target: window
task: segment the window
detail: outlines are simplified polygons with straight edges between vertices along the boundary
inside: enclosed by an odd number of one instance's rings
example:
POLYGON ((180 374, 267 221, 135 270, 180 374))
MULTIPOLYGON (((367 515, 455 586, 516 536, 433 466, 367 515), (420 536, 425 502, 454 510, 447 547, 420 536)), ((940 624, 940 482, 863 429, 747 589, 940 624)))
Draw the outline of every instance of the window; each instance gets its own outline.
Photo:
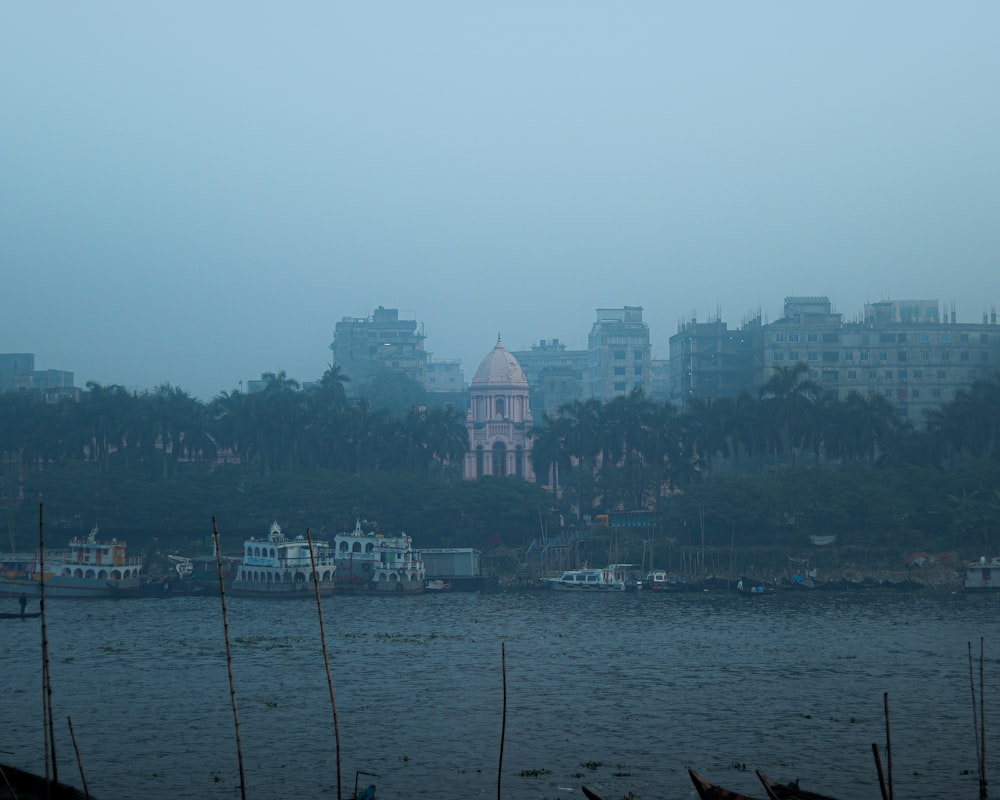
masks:
POLYGON ((643 374, 642 373, 642 368, 641 366, 638 366, 634 367, 634 375, 638 376, 643 374))
POLYGON ((774 351, 773 356, 773 361, 783 361, 785 357, 784 352, 780 351, 774 351))
POLYGON ((838 374, 837 370, 832 370, 828 369, 822 371, 822 378, 823 382, 837 382, 838 374))
POLYGON ((913 371, 913 375, 914 379, 922 379, 923 377, 923 370, 919 369, 917 369, 913 371))
POLYGON ((932 397, 936 399, 937 399, 941 397, 941 390, 939 389, 932 389, 932 397))
POLYGON ((886 370, 884 374, 885 379, 888 380, 892 380, 893 378, 893 371, 891 370, 886 370))
POLYGON ((897 352, 897 361, 901 362, 905 362, 907 359, 907 354, 905 350, 901 350, 897 352))
POLYGON ((614 351, 613 357, 618 360, 622 360, 626 358, 626 351, 614 351))
POLYGON ((920 333, 919 338, 920 342, 928 342, 930 341, 930 337, 928 333, 920 333))
POLYGON ((854 360, 854 353, 850 351, 844 353, 844 358, 845 362, 853 362, 854 360))
POLYGON ((869 352, 867 351, 862 351, 859 356, 859 360, 863 362, 867 362, 869 359, 869 352))
POLYGON ((634 353, 634 360, 638 361, 642 361, 643 359, 643 355, 644 355, 642 350, 635 350, 634 353))
POLYGON ((791 343, 799 343, 799 334, 795 333, 788 334, 788 341, 791 343))
POLYGON ((614 391, 619 392, 623 392, 626 390, 626 386, 625 382, 615 382, 613 385, 614 391))
POLYGON ((911 394, 914 399, 919 399, 920 395, 920 389, 916 388, 911 390, 911 394))
POLYGON ((880 351, 878 355, 879 360, 882 361, 887 361, 888 359, 888 355, 887 351, 880 351))
POLYGON ((941 360, 944 361, 950 361, 950 357, 951 355, 950 351, 945 350, 941 354, 941 360))
POLYGON ((959 336, 959 341, 963 343, 967 343, 969 340, 969 334, 967 333, 961 333, 959 336))
POLYGON ((921 354, 921 360, 924 361, 929 361, 930 359, 930 355, 929 351, 922 351, 921 354))
POLYGON ((848 380, 856 380, 857 378, 857 371, 855 370, 848 370, 847 375, 848 380))
POLYGON ((897 372, 897 376, 900 381, 905 381, 907 378, 907 373, 905 370, 901 370, 897 372))
POLYGON ((838 361, 839 354, 835 351, 824 351, 822 354, 822 360, 827 363, 834 363, 838 361))
POLYGON ((907 395, 906 389, 898 389, 897 392, 897 399, 901 400, 905 400, 906 398, 906 393, 907 395))
POLYGON ((946 378, 946 371, 944 370, 938 370, 937 372, 937 376, 936 376, 938 380, 945 380, 946 378))
POLYGON ((868 373, 868 379, 871 380, 876 380, 877 378, 877 371, 875 370, 869 370, 868 373))
POLYGON ((625 376, 625 367, 621 366, 617 366, 613 368, 613 372, 615 376, 625 376))
POLYGON ((983 361, 988 361, 989 359, 989 352, 987 351, 981 351, 980 356, 980 360, 983 361))
POLYGON ((836 333, 824 333, 822 336, 822 342, 825 344, 836 344, 839 340, 839 335, 836 333))
POLYGON ((774 341, 777 342, 785 342, 785 334, 783 333, 777 333, 774 337, 774 341))
POLYGON ((988 334, 986 333, 981 333, 980 336, 980 342, 984 344, 988 343, 988 334))
POLYGON ((940 342, 946 343, 951 341, 951 333, 940 333, 938 338, 940 342))
POLYGON ((807 333, 807 343, 818 343, 818 335, 815 333, 807 333))
POLYGON ((791 361, 799 361, 799 352, 794 350, 788 352, 788 359, 791 361))
POLYGON ((969 352, 964 350, 960 352, 960 360, 963 361, 968 361, 969 359, 969 352))
POLYGON ((818 361, 818 353, 815 351, 807 351, 807 361, 818 361))

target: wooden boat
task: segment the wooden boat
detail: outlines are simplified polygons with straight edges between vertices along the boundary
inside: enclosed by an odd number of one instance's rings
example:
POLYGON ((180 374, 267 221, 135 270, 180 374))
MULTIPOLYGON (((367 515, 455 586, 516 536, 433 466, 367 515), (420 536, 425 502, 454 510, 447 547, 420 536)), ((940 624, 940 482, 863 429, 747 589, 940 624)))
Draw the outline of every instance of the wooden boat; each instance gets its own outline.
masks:
POLYGON ((711 783, 693 769, 689 769, 688 771, 696 790, 701 800, 755 800, 754 798, 717 786, 711 783))
POLYGON ((92 800, 91 796, 76 788, 65 784, 47 781, 45 777, 30 773, 11 766, 0 764, 0 800, 6 800, 11 797, 20 800, 43 800, 47 798, 51 800, 92 800))
POLYGON ((782 784, 776 783, 760 770, 756 769, 756 773, 762 784, 770 800, 834 800, 834 798, 799 788, 797 779, 794 783, 782 784))
POLYGON ((582 785, 582 790, 585 796, 590 800, 605 800, 602 796, 582 785))
POLYGON ((41 616, 41 612, 27 612, 23 613, 19 612, 0 612, 0 619, 37 618, 41 616))

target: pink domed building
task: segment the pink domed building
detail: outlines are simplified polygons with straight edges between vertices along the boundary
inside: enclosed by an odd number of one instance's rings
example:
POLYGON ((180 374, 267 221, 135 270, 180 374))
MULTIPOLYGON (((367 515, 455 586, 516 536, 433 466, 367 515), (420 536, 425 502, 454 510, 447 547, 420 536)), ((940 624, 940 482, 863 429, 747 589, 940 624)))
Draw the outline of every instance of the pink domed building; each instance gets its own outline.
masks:
POLYGON ((505 349, 499 336, 494 349, 482 360, 470 385, 470 407, 466 420, 470 448, 466 453, 463 470, 463 479, 474 480, 485 475, 502 476, 516 476, 532 482, 535 478, 531 458, 533 421, 529 404, 529 384, 517 359, 505 349))

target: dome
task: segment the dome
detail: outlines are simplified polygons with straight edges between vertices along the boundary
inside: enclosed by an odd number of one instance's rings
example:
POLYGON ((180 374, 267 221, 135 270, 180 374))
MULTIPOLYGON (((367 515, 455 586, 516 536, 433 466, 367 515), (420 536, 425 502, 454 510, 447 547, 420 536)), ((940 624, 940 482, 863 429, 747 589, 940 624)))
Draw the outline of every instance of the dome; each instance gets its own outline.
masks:
POLYGON ((528 389, 528 382, 520 365, 516 358, 506 350, 498 336, 497 342, 493 350, 483 358, 471 383, 470 388, 477 389, 501 386, 528 389))

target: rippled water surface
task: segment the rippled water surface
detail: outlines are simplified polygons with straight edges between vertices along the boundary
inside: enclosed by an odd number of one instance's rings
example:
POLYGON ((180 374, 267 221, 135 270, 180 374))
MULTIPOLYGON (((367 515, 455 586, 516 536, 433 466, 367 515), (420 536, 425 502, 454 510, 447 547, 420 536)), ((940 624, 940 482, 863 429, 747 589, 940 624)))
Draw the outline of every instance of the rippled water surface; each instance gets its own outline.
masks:
MULTIPOLYGON (((541 591, 484 595, 459 593, 410 597, 331 597, 323 604, 339 722, 344 798, 352 795, 357 769, 374 773, 379 798, 496 798, 503 712, 502 646, 506 651, 507 715, 500 781, 504 798, 582 798, 581 783, 615 799, 631 791, 640 800, 695 797, 685 770, 691 766, 726 787, 763 797, 752 768, 847 800, 879 797, 871 743, 886 744, 883 693, 889 692, 894 786, 898 798, 977 797, 975 734, 967 646, 973 643, 977 689, 979 641, 985 637, 988 770, 1000 776, 1000 745, 990 733, 1000 698, 996 621, 1000 597, 920 593, 787 593, 757 599, 725 594, 595 596, 541 591)), ((122 601, 49 601, 47 614, 60 780, 81 785, 66 719, 71 718, 90 791, 98 798, 239 798, 239 769, 220 601, 214 597, 122 601)), ((228 598, 229 630, 248 798, 337 797, 336 744, 317 613, 313 600, 275 601, 228 598)), ((0 760, 38 772, 44 771, 39 620, 1 621, 0 760)))

